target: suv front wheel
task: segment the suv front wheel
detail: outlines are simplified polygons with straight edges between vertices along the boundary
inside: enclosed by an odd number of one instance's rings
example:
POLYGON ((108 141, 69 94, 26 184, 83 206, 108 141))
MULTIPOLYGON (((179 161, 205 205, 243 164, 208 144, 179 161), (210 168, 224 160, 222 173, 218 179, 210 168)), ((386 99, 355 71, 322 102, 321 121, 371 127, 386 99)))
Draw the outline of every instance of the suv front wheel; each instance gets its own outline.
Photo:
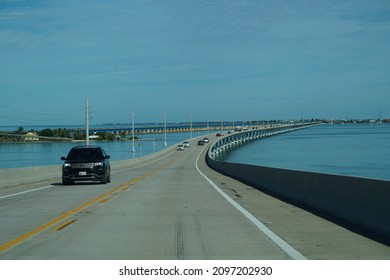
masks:
POLYGON ((103 184, 109 183, 111 182, 111 178, 110 171, 107 171, 104 175, 103 179, 100 181, 102 185, 103 184))

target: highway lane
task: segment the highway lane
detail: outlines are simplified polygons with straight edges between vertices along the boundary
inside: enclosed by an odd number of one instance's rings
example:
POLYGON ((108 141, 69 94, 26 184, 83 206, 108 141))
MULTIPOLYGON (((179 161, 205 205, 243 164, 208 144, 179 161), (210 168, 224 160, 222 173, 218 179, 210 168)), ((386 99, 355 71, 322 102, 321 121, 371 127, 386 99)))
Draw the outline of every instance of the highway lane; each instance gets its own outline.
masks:
MULTIPOLYGON (((55 182, 49 185, 37 186, 28 190, 23 190, 13 194, 8 194, 0 196, 0 245, 0 251, 8 250, 9 245, 5 244, 18 238, 39 228, 43 231, 42 227, 45 229, 50 227, 51 221, 62 222, 74 212, 87 211, 86 209, 99 201, 105 199, 119 189, 125 189, 131 178, 137 178, 145 174, 145 170, 142 165, 139 167, 135 166, 120 172, 113 172, 113 178, 111 183, 106 185, 82 183, 74 186, 63 186, 60 182, 60 178, 55 182), (131 171, 131 176, 128 175, 129 171, 131 171)), ((157 161, 149 164, 150 169, 156 168, 157 161)), ((32 236, 31 234, 27 239, 32 236)))
POLYGON ((292 257, 272 241, 244 215, 229 203, 196 169, 196 161, 205 147, 193 144, 183 152, 175 151, 154 162, 113 173, 111 183, 106 185, 94 184, 83 184, 72 186, 64 186, 56 183, 40 190, 0 199, 0 221, 0 259, 288 259, 292 257))
POLYGON ((354 232, 314 214, 277 199, 208 168, 204 160, 206 149, 193 141, 190 149, 180 152, 167 150, 166 154, 154 160, 142 163, 136 162, 122 170, 116 170, 112 175, 112 183, 104 185, 87 183, 71 186, 62 186, 60 178, 49 182, 24 185, 0 190, 0 259, 227 259, 287 259, 291 258, 326 259, 390 259, 390 247, 354 232), (283 245, 273 236, 273 232, 287 242, 283 245), (271 230, 266 237, 263 231, 271 230), (294 248, 299 252, 291 252, 294 248), (208 177, 203 177, 200 172, 208 177))

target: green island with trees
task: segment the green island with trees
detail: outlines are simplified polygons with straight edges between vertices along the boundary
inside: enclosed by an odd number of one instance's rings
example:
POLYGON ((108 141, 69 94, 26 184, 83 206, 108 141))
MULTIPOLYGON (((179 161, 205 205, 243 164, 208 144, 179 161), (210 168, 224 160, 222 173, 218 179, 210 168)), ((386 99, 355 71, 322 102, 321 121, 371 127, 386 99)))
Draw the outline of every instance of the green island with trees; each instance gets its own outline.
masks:
MULTIPOLYGON (((75 129, 63 128, 55 128, 57 129, 46 128, 39 131, 33 130, 26 131, 23 127, 19 127, 18 129, 12 132, 0 132, 0 143, 16 143, 37 142, 54 141, 58 142, 63 141, 84 141, 86 138, 85 131, 79 128, 75 129)), ((127 137, 127 133, 122 132, 118 135, 114 133, 110 132, 97 132, 90 136, 90 139, 96 141, 125 141, 132 140, 132 138, 127 137)), ((135 135, 134 139, 138 139, 135 135)))

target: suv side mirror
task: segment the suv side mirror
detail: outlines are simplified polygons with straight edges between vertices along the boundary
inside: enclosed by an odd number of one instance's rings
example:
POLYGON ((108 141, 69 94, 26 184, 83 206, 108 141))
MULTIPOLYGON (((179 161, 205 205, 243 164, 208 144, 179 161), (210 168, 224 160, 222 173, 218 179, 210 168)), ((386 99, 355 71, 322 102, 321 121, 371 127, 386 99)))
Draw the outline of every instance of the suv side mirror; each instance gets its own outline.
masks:
POLYGON ((106 159, 110 159, 110 155, 106 155, 106 159))
POLYGON ((63 156, 62 155, 61 160, 65 160, 67 158, 63 156))

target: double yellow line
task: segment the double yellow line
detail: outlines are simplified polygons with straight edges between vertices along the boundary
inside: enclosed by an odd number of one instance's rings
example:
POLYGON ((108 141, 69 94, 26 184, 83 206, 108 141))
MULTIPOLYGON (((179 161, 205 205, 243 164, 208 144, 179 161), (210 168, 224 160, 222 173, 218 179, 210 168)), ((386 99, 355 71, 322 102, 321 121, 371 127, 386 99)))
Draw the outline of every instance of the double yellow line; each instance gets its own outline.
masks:
MULTIPOLYGON (((70 217, 82 211, 88 207, 98 202, 104 202, 111 195, 115 193, 125 189, 130 186, 166 168, 172 164, 180 158, 178 157, 158 168, 130 180, 122 184, 116 188, 108 192, 69 211, 64 213, 52 220, 43 225, 40 226, 35 229, 20 236, 1 245, 0 246, 0 253, 1 253, 14 247, 32 237, 56 225, 70 217)), ((57 227, 56 230, 60 230, 73 223, 76 220, 71 220, 65 222, 57 227)))

